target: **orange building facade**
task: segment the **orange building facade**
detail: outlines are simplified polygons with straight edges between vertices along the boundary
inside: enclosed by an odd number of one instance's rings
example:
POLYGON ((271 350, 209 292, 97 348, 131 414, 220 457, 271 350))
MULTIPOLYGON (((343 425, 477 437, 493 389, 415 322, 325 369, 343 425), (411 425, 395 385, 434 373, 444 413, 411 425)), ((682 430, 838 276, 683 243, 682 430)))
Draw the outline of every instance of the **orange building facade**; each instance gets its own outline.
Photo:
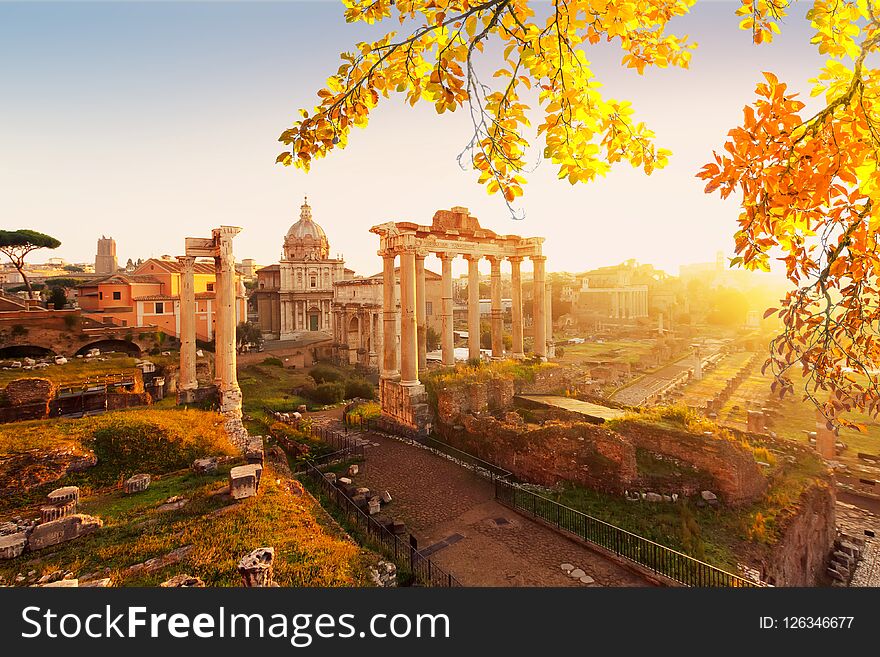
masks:
MULTIPOLYGON (((152 258, 146 261, 130 274, 118 273, 78 286, 78 301, 84 315, 107 325, 138 327, 150 327, 179 338, 180 334, 180 289, 181 265, 177 260, 152 258)), ((211 341, 214 336, 215 312, 215 276, 213 263, 196 261, 194 277, 196 304, 196 336, 198 340, 211 341)), ((241 279, 237 276, 236 323, 246 320, 246 301, 241 279)))

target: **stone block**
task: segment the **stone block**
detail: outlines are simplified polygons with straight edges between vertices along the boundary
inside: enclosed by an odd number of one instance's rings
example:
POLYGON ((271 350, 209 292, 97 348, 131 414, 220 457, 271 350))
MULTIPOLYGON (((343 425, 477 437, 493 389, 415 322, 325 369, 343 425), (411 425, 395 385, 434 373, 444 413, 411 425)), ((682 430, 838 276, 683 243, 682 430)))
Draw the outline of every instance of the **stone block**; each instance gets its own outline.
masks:
POLYGON ((80 588, 99 588, 112 587, 112 578, 101 578, 84 582, 80 580, 79 585, 80 588))
POLYGON ((25 532, 11 534, 0 536, 0 559, 12 559, 18 557, 23 553, 27 543, 27 536, 25 532))
POLYGON ((368 505, 368 513, 371 515, 377 515, 380 511, 380 500, 378 497, 374 497, 369 500, 368 505))
POLYGON ((257 436, 249 439, 245 448, 245 458, 248 464, 255 464, 264 465, 264 455, 263 440, 262 436, 257 436))
POLYGON ((72 514, 50 522, 37 525, 32 532, 29 538, 28 545, 31 550, 38 550, 81 537, 93 533, 102 527, 103 523, 99 518, 84 514, 72 514))
POLYGON ((325 479, 330 483, 332 484, 336 483, 337 477, 335 473, 329 472, 324 474, 325 479))
POLYGON ((387 490, 382 493, 381 498, 382 503, 386 504, 391 503, 392 499, 392 497, 388 491, 387 490))
POLYGON ((149 486, 151 479, 150 474, 137 474, 125 480, 123 484, 123 490, 125 494, 132 494, 145 491, 149 486))
POLYGON ((246 587, 269 587, 273 585, 273 573, 274 551, 274 547, 261 547, 251 552, 240 560, 238 566, 238 570, 242 578, 242 584, 246 587))
POLYGON ((72 514, 76 512, 77 502, 74 500, 69 500, 59 503, 40 507, 40 523, 50 522, 72 514))
POLYGON ((351 464, 348 468, 348 469, 347 473, 349 477, 352 477, 358 474, 359 470, 359 466, 356 464, 351 464))
POLYGON ((352 484, 352 480, 350 478, 346 477, 341 477, 337 479, 337 481, 340 485, 350 485, 352 484))
POLYGON ((653 502, 662 502, 663 500, 662 495, 652 492, 648 492, 645 497, 646 501, 653 502))
POLYGON ((38 585, 36 585, 42 588, 79 588, 79 583, 78 579, 64 579, 56 581, 38 585))
POLYGON ((51 491, 47 496, 48 501, 53 504, 73 500, 78 503, 80 492, 79 486, 65 486, 51 491))
POLYGON ((717 495, 710 491, 705 490, 701 492, 701 496, 704 501, 709 502, 717 501, 717 495))
POLYGON ((356 494, 361 494, 369 496, 371 490, 367 487, 357 487, 355 491, 356 494))
POLYGON ((308 410, 306 405, 302 404, 297 407, 297 412, 302 413, 304 413, 308 410))
POLYGON ((392 523, 391 531, 396 535, 401 535, 406 533, 406 526, 404 521, 398 519, 394 519, 392 523))
POLYGON ((205 582, 200 578, 187 574, 179 574, 161 583, 159 587, 182 588, 205 588, 206 586, 205 582))
POLYGON ((238 466, 231 469, 229 474, 230 492, 231 496, 235 499, 244 499, 256 495, 258 487, 257 473, 251 464, 246 466, 238 466))
POLYGON ((218 457, 205 457, 207 458, 198 459, 193 462, 191 467, 193 471, 199 474, 213 474, 217 472, 219 461, 218 457))

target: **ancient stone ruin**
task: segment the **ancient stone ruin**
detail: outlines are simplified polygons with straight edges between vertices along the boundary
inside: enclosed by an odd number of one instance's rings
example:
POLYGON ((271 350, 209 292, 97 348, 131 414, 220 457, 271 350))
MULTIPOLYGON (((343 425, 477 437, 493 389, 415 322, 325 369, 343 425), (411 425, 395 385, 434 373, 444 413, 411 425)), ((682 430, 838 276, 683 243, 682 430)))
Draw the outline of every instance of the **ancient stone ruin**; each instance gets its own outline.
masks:
POLYGON ((149 487, 151 480, 150 474, 137 474, 125 480, 123 484, 123 491, 127 494, 131 494, 145 491, 149 487))
POLYGON ((520 264, 525 256, 532 260, 534 272, 534 355, 542 359, 548 355, 549 296, 546 292, 545 258, 542 254, 543 237, 524 238, 514 235, 501 235, 481 227, 478 220, 462 207, 436 212, 430 227, 408 222, 390 222, 372 227, 370 231, 380 236, 379 254, 383 259, 383 354, 380 385, 380 396, 383 415, 403 426, 424 433, 429 431, 431 422, 424 387, 419 381, 419 371, 426 368, 425 256, 435 253, 442 261, 442 320, 441 341, 442 363, 447 366, 454 365, 453 340, 453 296, 452 259, 461 255, 469 262, 468 337, 469 358, 480 359, 479 262, 483 257, 491 262, 491 341, 493 358, 503 358, 503 320, 501 290, 501 262, 506 259, 510 262, 512 275, 512 357, 523 358, 523 324, 520 264), (397 289, 395 283, 395 259, 400 255, 400 310, 398 318, 397 289), (398 325, 400 338, 398 355, 398 325))
POLYGON ((178 400, 182 403, 190 403, 198 399, 198 381, 196 375, 196 307, 194 277, 195 259, 199 257, 213 258, 215 265, 215 288, 217 308, 215 314, 215 384, 219 392, 220 410, 225 419, 225 427, 231 441, 242 450, 246 447, 247 432, 241 421, 241 391, 237 381, 236 364, 236 329, 239 319, 236 315, 236 273, 231 241, 242 229, 235 227, 223 226, 213 230, 211 238, 186 238, 185 256, 178 257, 182 267, 180 298, 180 376, 178 400))
POLYGON ((275 555, 275 551, 273 547, 262 547, 253 551, 241 559, 238 565, 238 570, 242 578, 242 585, 246 587, 270 587, 274 585, 273 578, 273 564, 275 555))

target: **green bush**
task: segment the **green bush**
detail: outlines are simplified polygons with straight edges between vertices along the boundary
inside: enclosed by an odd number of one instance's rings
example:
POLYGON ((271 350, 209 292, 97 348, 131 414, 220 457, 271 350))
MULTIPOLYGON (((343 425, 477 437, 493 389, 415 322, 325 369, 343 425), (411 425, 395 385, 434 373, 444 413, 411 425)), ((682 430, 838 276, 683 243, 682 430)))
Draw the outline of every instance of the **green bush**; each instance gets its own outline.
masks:
POLYGON ((359 398, 372 400, 375 396, 375 389, 373 385, 365 379, 352 378, 345 382, 345 399, 359 398))
POLYGON ((280 358, 274 357, 267 357, 262 361, 262 365, 271 366, 284 367, 283 363, 280 358))
POLYGON ((315 366, 310 370, 309 374, 314 381, 318 384, 341 381, 343 377, 339 370, 328 365, 322 365, 320 364, 315 366))
POLYGON ((345 386, 342 382, 334 381, 319 384, 312 394, 312 398, 315 402, 323 404, 334 404, 342 401, 345 396, 345 386))

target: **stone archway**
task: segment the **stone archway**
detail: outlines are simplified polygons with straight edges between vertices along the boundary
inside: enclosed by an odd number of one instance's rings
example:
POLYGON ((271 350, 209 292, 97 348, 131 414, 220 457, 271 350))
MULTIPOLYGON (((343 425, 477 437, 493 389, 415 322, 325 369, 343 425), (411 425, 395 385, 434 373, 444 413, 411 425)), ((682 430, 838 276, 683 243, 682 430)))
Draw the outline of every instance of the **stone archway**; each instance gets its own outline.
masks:
POLYGON ((105 339, 89 343, 81 347, 76 351, 75 355, 85 355, 92 349, 96 348, 103 352, 120 352, 135 356, 139 356, 143 353, 141 347, 132 341, 121 339, 105 339))
POLYGON ((27 358, 41 359, 54 357, 57 353, 52 350, 42 346, 26 344, 19 344, 0 347, 0 360, 10 359, 27 358))

